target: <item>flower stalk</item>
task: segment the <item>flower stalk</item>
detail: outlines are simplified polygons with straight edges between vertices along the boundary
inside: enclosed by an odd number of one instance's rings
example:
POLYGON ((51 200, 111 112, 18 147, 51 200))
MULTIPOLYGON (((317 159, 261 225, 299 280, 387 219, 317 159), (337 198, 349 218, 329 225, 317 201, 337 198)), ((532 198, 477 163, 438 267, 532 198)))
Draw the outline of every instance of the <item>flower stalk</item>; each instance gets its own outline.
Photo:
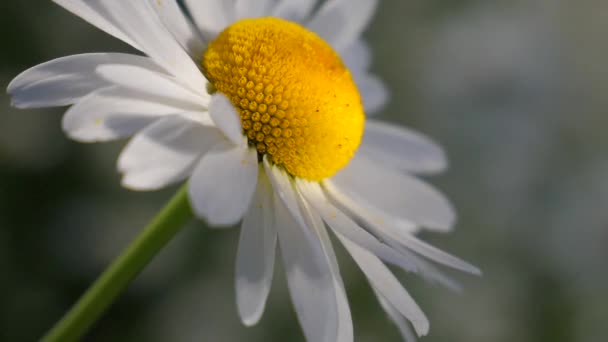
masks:
POLYGON ((186 183, 144 229, 140 234, 112 264, 108 267, 79 300, 65 315, 43 338, 43 342, 75 341, 84 335, 93 324, 125 289, 129 284, 155 256, 180 230, 192 217, 192 213, 188 199, 187 183, 186 183))

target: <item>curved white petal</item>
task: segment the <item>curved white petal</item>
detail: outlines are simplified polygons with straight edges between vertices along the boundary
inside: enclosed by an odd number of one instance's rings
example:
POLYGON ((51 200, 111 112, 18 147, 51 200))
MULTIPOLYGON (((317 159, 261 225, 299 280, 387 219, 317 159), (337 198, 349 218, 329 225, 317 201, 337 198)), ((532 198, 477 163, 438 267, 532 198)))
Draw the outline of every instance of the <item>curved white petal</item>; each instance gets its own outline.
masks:
POLYGON ((317 33, 322 37, 337 51, 341 52, 357 39, 368 25, 375 11, 378 1, 376 0, 329 0, 323 4, 320 9, 306 26, 317 33))
POLYGON ((265 171, 272 185, 275 195, 280 198, 297 224, 302 227, 306 227, 306 224, 297 204, 297 200, 291 178, 286 172, 275 166, 270 164, 270 163, 265 155, 263 159, 265 171))
POLYGON ((156 190, 185 179, 191 172, 195 162, 203 154, 219 141, 223 139, 220 132, 214 128, 197 123, 178 115, 172 115, 158 120, 140 132, 129 142, 120 155, 118 161, 118 169, 123 175, 122 183, 125 187, 136 190, 156 190))
MULTIPOLYGON (((407 271, 418 273, 428 281, 434 283, 438 283, 454 291, 461 291, 461 285, 445 275, 435 267, 414 253, 418 251, 407 246, 408 237, 413 235, 416 231, 416 226, 408 226, 407 222, 397 221, 389 216, 384 215, 380 212, 374 212, 365 207, 359 205, 341 193, 331 183, 326 181, 324 185, 327 195, 342 206, 349 214, 355 217, 388 245, 378 249, 377 244, 368 242, 369 238, 365 239, 357 235, 362 235, 361 228, 349 218, 341 213, 339 209, 334 210, 330 203, 325 209, 324 220, 335 230, 387 262, 398 266, 407 271), (395 256, 395 251, 399 253, 395 256)), ((470 273, 477 274, 479 270, 463 261, 457 260, 458 268, 470 273)), ((318 200, 313 203, 324 203, 318 200)), ((454 263, 454 257, 449 257, 454 263)), ((427 257, 427 254, 419 253, 427 257)), ((429 258, 434 260, 439 258, 429 258)))
POLYGON ((391 320, 398 328, 403 338, 407 342, 416 342, 417 338, 415 334, 410 325, 405 318, 394 305, 389 302, 373 285, 372 288, 379 302, 391 320))
POLYGON ((344 50, 340 55, 344 63, 353 74, 358 74, 367 71, 371 64, 372 58, 370 49, 366 42, 362 39, 357 39, 347 46, 344 50))
POLYGON ((419 336, 427 335, 429 328, 429 321, 414 300, 391 272, 378 258, 341 235, 337 234, 338 237, 343 244, 364 273, 373 287, 397 309, 404 316, 413 324, 414 328, 419 336))
POLYGON ((128 136, 140 130, 161 116, 180 113, 185 109, 168 104, 155 102, 157 99, 146 97, 134 91, 117 87, 109 87, 92 93, 73 106, 65 113, 62 123, 63 129, 70 138, 84 142, 108 141, 128 136))
POLYGON ((324 190, 328 197, 332 199, 339 207, 344 209, 353 216, 369 225, 380 226, 391 225, 411 234, 415 234, 420 230, 420 226, 408 220, 396 217, 384 211, 374 207, 373 204, 366 202, 358 201, 358 199, 352 198, 344 193, 333 183, 331 179, 326 179, 323 183, 324 190))
POLYGON ((427 258, 436 262, 455 269, 475 275, 481 275, 480 269, 427 243, 419 239, 415 236, 411 234, 405 233, 399 230, 389 226, 384 226, 380 231, 387 240, 393 240, 401 246, 417 253, 427 258))
POLYGON ((424 278, 424 280, 432 284, 437 284, 443 286, 448 289, 455 292, 462 292, 463 288, 461 284, 445 274, 441 271, 433 264, 417 254, 396 246, 395 248, 405 255, 406 255, 409 260, 415 264, 418 270, 418 274, 424 278))
POLYGON ((94 26, 115 37, 121 40, 139 50, 142 50, 139 46, 120 26, 107 10, 105 9, 103 4, 98 1, 70 0, 52 0, 72 13, 80 17, 94 26))
MULTIPOLYGON (((339 314, 338 299, 336 298, 335 281, 332 271, 332 267, 326 259, 323 248, 317 236, 313 232, 311 227, 303 226, 292 216, 288 206, 297 206, 297 203, 290 202, 289 198, 295 199, 292 189, 281 189, 290 192, 293 196, 274 196, 275 209, 275 222, 279 239, 281 253, 287 277, 287 282, 292 301, 301 326, 308 341, 335 342, 338 334, 339 324, 339 314)), ((273 182, 273 189, 278 190, 273 182)))
POLYGON ((189 191, 192 207, 198 216, 207 220, 210 225, 217 226, 228 226, 233 225, 243 218, 249 207, 256 186, 258 170, 257 153, 254 149, 231 145, 228 141, 223 140, 212 148, 208 153, 204 155, 200 162, 196 167, 190 179, 189 191))
MULTIPOLYGON (((459 259, 437 249, 419 240, 413 235, 415 230, 408 226, 406 221, 395 220, 394 218, 388 215, 379 215, 366 207, 360 205, 343 193, 329 181, 325 181, 324 185, 328 194, 337 202, 362 221, 365 225, 367 229, 369 229, 386 243, 397 250, 413 265, 413 269, 417 272, 421 273, 427 279, 438 282, 452 289, 458 290, 459 286, 448 278, 439 273, 431 267, 410 252, 415 252, 428 258, 436 262, 473 274, 480 274, 479 269, 459 259)), ((409 269, 396 262, 396 264, 408 270, 409 269)), ((393 263, 393 260, 386 260, 393 263)))
POLYGON ((109 82, 133 90, 180 104, 180 107, 189 108, 194 111, 199 110, 205 110, 208 108, 210 97, 204 88, 200 92, 196 93, 179 83, 176 79, 158 71, 142 67, 129 65, 111 64, 106 64, 97 68, 97 73, 109 82))
POLYGON ((360 92, 365 111, 368 116, 376 113, 382 109, 387 103, 389 96, 389 91, 381 80, 373 74, 366 74, 360 77, 356 77, 355 81, 360 92))
POLYGON ((236 19, 236 16, 234 10, 234 0, 183 0, 189 10, 194 22, 205 38, 208 42, 216 36, 220 32, 236 19))
POLYGON ((363 39, 357 39, 346 48, 341 54, 342 60, 351 72, 353 78, 361 95, 365 111, 367 115, 374 114, 383 108, 386 104, 388 100, 389 94, 388 90, 382 81, 376 76, 368 72, 371 62, 371 51, 363 39))
POLYGON ((186 17, 176 0, 148 0, 156 11, 161 20, 179 43, 190 55, 195 60, 200 60, 205 50, 206 46, 199 32, 186 17))
POLYGON ((427 137, 419 133, 409 129, 391 124, 371 119, 366 120, 364 135, 360 148, 358 152, 366 157, 390 167, 414 173, 436 173, 444 170, 448 164, 442 148, 427 137))
POLYGON ((346 295, 342 278, 340 274, 338 263, 330 239, 320 215, 310 205, 306 200, 301 192, 297 191, 296 197, 306 225, 312 229, 321 243, 325 258, 330 266, 337 303, 337 333, 335 338, 331 338, 330 341, 345 342, 353 342, 353 324, 350 309, 346 295))
POLYGON ((317 0, 278 0, 277 5, 271 10, 271 15, 277 17, 296 22, 302 23, 310 15, 312 10, 317 2, 317 0))
POLYGON ((319 213, 332 230, 345 236, 355 243, 376 255, 387 262, 397 265, 410 272, 417 272, 418 268, 416 264, 410 260, 409 255, 401 255, 389 246, 380 242, 377 238, 362 228, 335 206, 326 198, 318 184, 298 179, 297 184, 298 189, 311 204, 319 213))
POLYGON ((195 63, 164 25, 154 9, 148 1, 129 1, 99 0, 95 2, 114 19, 128 36, 140 46, 142 51, 148 55, 156 62, 194 91, 205 89, 206 80, 195 63))
POLYGON ((395 217, 410 221, 432 230, 441 231, 448 231, 452 229, 455 219, 455 213, 449 201, 440 193, 429 185, 409 175, 379 165, 358 154, 352 159, 348 165, 331 178, 334 185, 358 203, 366 203, 395 217))
POLYGON ((248 326, 255 325, 260 319, 264 311, 272 280, 275 257, 277 235, 274 223, 273 191, 262 166, 259 166, 257 187, 249 209, 243 220, 238 248, 236 266, 236 297, 239 314, 244 324, 248 326))
POLYGON ((235 0, 235 13, 237 19, 248 18, 254 18, 263 16, 267 16, 270 12, 271 6, 274 4, 275 0, 235 0))
POLYGON ((116 53, 87 53, 59 58, 35 66, 23 72, 13 79, 6 90, 12 96, 12 104, 19 108, 29 108, 63 106, 74 104, 88 94, 96 90, 110 86, 112 84, 95 73, 97 66, 108 64, 118 64, 138 66, 152 70, 159 71, 159 67, 149 58, 135 55, 116 53))
POLYGON ((216 93, 211 98, 209 105, 209 113, 214 123, 225 135, 230 141, 236 145, 242 145, 244 140, 240 118, 240 117, 235 108, 227 97, 220 93, 216 93))

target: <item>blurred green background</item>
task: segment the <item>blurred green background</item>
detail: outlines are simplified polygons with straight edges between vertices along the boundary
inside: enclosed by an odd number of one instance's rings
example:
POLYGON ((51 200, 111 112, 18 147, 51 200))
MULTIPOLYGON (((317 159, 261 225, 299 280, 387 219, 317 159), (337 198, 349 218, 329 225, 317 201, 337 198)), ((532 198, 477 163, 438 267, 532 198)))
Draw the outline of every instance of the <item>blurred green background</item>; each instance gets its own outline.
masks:
MULTIPOLYGON (((481 267, 485 274, 481 279, 453 273, 466 287, 461 295, 428 284, 414 275, 398 274, 431 320, 431 332, 422 341, 512 342, 606 342, 605 321, 608 316, 608 137, 607 133, 608 83, 608 3, 604 0, 556 1, 384 0, 366 36, 375 54, 374 69, 386 82, 393 96, 380 117, 423 131, 444 146, 452 163, 447 173, 429 179, 451 198, 461 217, 453 235, 425 234, 424 239, 481 267)), ((151 193, 138 193, 121 188, 114 162, 124 142, 87 145, 68 140, 60 130, 62 109, 18 110, 11 108, 7 94, 0 94, 0 324, 0 341, 35 341, 71 306, 101 271, 119 253, 177 189, 173 188, 151 193)), ((238 230, 209 230, 200 222, 193 222, 163 251, 87 336, 86 341, 304 341, 287 296, 283 272, 278 264, 267 311, 259 325, 249 329, 241 325, 236 311, 233 281, 238 230)), ((21 70, 53 58, 82 52, 131 51, 128 47, 46 0, 19 0, 0 3, 1 24, 0 83, 6 86, 21 70)), ((360 272, 342 250, 338 249, 353 313, 357 341, 400 341, 398 333, 385 316, 360 272)))

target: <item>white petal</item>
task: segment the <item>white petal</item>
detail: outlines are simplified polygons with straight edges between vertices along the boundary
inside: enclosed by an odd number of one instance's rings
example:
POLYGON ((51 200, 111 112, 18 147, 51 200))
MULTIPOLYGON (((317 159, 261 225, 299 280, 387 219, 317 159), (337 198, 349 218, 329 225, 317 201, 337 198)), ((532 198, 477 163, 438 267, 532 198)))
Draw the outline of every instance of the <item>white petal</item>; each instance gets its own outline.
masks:
POLYGON ((270 164, 266 156, 265 155, 263 161, 266 173, 271 183, 275 193, 275 195, 282 199, 283 202, 289 211, 294 220, 302 227, 306 227, 306 224, 298 207, 296 198, 291 178, 284 171, 277 167, 270 164))
POLYGON ((427 335, 429 328, 429 324, 428 320, 420 308, 387 267, 375 256, 339 234, 337 234, 340 240, 365 274, 372 286, 398 310, 403 315, 410 320, 419 336, 427 335))
POLYGON ((401 255, 390 247, 382 243, 375 237, 361 227, 337 208, 330 203, 323 193, 319 185, 315 183, 299 180, 298 179, 297 184, 298 189, 320 214, 325 222, 335 231, 343 235, 367 250, 388 262, 399 266, 407 271, 414 272, 418 271, 416 264, 403 255, 401 255))
POLYGON ((270 7, 274 4, 275 0, 235 0, 235 11, 237 19, 248 18, 254 18, 268 15, 270 11, 270 7))
POLYGON ((123 175, 122 183, 125 187, 136 190, 155 190, 184 179, 190 174, 195 163, 201 155, 222 139, 221 133, 213 127, 205 126, 179 116, 169 116, 158 120, 136 135, 123 150, 118 160, 118 169, 123 175))
POLYGON ((388 100, 389 94, 388 90, 382 81, 377 77, 371 74, 367 74, 361 77, 356 77, 355 81, 360 92, 365 111, 367 115, 375 114, 385 106, 388 100))
POLYGON ((403 127, 381 122, 373 119, 367 119, 365 126, 365 130, 362 143, 359 152, 367 157, 385 165, 402 170, 415 173, 434 173, 439 172, 445 169, 447 165, 447 161, 442 148, 426 136, 403 127))
POLYGON ((402 231, 389 226, 384 226, 380 231, 387 240, 390 239, 398 243, 403 247, 413 251, 427 258, 436 262, 455 269, 475 275, 481 275, 481 271, 476 267, 458 258, 440 250, 439 249, 428 244, 411 234, 402 232, 402 231))
POLYGON ((114 18, 108 13, 101 2, 77 0, 52 0, 56 3, 100 29, 113 36, 123 41, 137 49, 142 50, 139 46, 128 34, 124 32, 114 18))
POLYGON ((161 20, 170 32, 172 32, 174 37, 180 44, 190 55, 194 60, 200 60, 205 50, 206 46, 197 30, 186 17, 176 0, 148 0, 153 6, 161 20))
MULTIPOLYGON (((357 236, 361 228, 349 218, 344 215, 336 208, 337 214, 333 210, 328 214, 324 214, 324 219, 333 229, 376 255, 385 261, 398 266, 407 271, 418 273, 428 281, 434 283, 438 283, 456 292, 461 291, 461 285, 447 276, 399 242, 400 238, 392 238, 393 235, 414 234, 416 231, 415 226, 409 226, 407 222, 397 221, 390 217, 379 212, 375 212, 354 202, 335 188, 331 182, 325 181, 324 185, 328 196, 338 203, 351 215, 357 218, 362 224, 384 240, 388 241, 390 246, 382 247, 390 251, 380 249, 357 236), (398 252, 399 256, 395 257, 393 248, 398 252), (399 233, 392 233, 398 231, 399 233)), ((320 200, 314 203, 321 203, 320 200)))
POLYGON ((223 132, 228 139, 236 145, 243 145, 244 137, 242 131, 240 117, 235 108, 225 95, 217 93, 212 96, 209 105, 209 113, 216 126, 223 132))
MULTIPOLYGON (((331 268, 324 255, 323 248, 319 240, 312 231, 310 227, 303 226, 294 219, 287 207, 284 198, 275 195, 275 222, 279 238, 281 253, 287 277, 288 288, 301 326, 308 341, 329 342, 336 341, 338 329, 338 315, 339 311, 331 268)), ((297 203, 291 203, 288 205, 297 205, 297 203)), ((293 194, 293 189, 288 190, 293 194)), ((275 191, 277 187, 273 184, 275 191)))
POLYGON ((272 281, 277 235, 274 225, 274 213, 272 189, 263 168, 259 166, 257 187, 248 212, 243 219, 237 256, 236 269, 236 294, 238 310, 243 323, 248 326, 255 325, 263 314, 272 281))
POLYGON ((234 11, 234 0, 183 0, 189 10, 193 20, 203 35, 208 41, 214 37, 236 19, 234 11))
POLYGON ((116 53, 90 53, 64 57, 49 61, 26 70, 19 75, 8 85, 7 92, 12 96, 12 104, 19 108, 27 108, 61 106, 73 104, 93 91, 110 86, 112 84, 95 73, 96 67, 106 64, 114 64, 135 65, 158 71, 159 67, 147 57, 116 53))
POLYGON ((331 242, 320 216, 307 202, 303 197, 301 193, 297 194, 298 203, 304 219, 307 226, 313 229, 322 246, 325 258, 330 266, 337 303, 337 332, 336 337, 328 339, 332 341, 343 342, 353 342, 353 326, 351 314, 342 279, 340 273, 338 264, 331 242))
POLYGON ((398 328, 403 338, 407 342, 416 342, 417 338, 415 334, 410 325, 404 317, 393 304, 392 304, 382 295, 379 292, 373 285, 372 288, 378 300, 382 307, 388 315, 391 320, 398 328))
POLYGON ((258 170, 257 151, 254 149, 235 146, 224 140, 215 146, 205 155, 196 167, 190 180, 189 191, 192 206, 198 216, 207 220, 210 225, 217 226, 228 226, 236 224, 245 214, 250 205, 252 196, 256 187, 258 170))
MULTIPOLYGON (((450 228, 454 219, 452 210, 447 201, 430 187, 414 178, 404 174, 395 172, 376 166, 372 163, 360 157, 352 160, 349 166, 334 176, 329 184, 333 184, 339 192, 351 198, 352 202, 367 203, 371 207, 371 203, 392 216, 411 220, 421 225, 441 231, 450 228)), ((481 273, 477 268, 461 260, 439 250, 419 240, 407 229, 402 228, 397 221, 390 220, 385 222, 367 222, 385 239, 391 239, 395 241, 401 246, 424 256, 432 260, 460 270, 474 274, 481 273)))
MULTIPOLYGON (((329 181, 325 181, 324 185, 328 194, 336 201, 346 208, 366 225, 367 229, 371 229, 374 233, 391 246, 399 251, 413 266, 413 270, 420 273, 429 280, 438 282, 454 290, 458 290, 459 286, 455 283, 448 279, 411 253, 411 250, 432 260, 457 269, 474 274, 480 274, 479 269, 461 260, 424 243, 416 238, 413 234, 414 230, 407 225, 407 222, 398 220, 386 215, 382 215, 376 216, 376 213, 372 212, 365 206, 361 206, 344 194, 329 181)), ((397 262, 396 264, 408 270, 408 268, 397 262)), ((387 259, 388 262, 395 263, 392 259, 387 259)))
POLYGON ((452 229, 455 219, 455 213, 449 201, 440 193, 430 186, 414 177, 382 166, 365 158, 359 153, 352 159, 348 165, 332 177, 331 181, 344 193, 357 202, 366 203, 395 217, 410 221, 432 230, 441 231, 448 231, 452 229))
POLYGON ((331 179, 327 179, 323 181, 323 186, 328 197, 332 199, 340 208, 344 209, 359 220, 364 222, 369 225, 379 226, 390 225, 397 227, 405 232, 413 234, 420 231, 420 226, 408 220, 396 217, 384 211, 374 207, 373 204, 367 202, 363 202, 350 197, 344 193, 333 183, 331 179))
POLYGON ((371 20, 378 2, 377 0, 328 0, 321 8, 312 19, 307 26, 311 29, 316 32, 330 44, 333 48, 339 52, 346 48, 360 36, 371 20))
POLYGON ((92 93, 70 108, 63 117, 62 126, 67 135, 73 139, 85 142, 92 142, 112 140, 128 136, 143 128, 161 116, 183 112, 184 109, 163 103, 153 102, 157 99, 151 99, 131 90, 117 87, 110 87, 92 93))
POLYGON ((279 0, 275 7, 273 8, 272 12, 272 16, 281 18, 292 21, 301 23, 307 18, 308 18, 312 10, 317 2, 317 0, 279 0))
POLYGON ((371 55, 371 51, 369 47, 366 42, 362 39, 357 39, 346 47, 344 51, 340 55, 344 63, 353 74, 364 72, 370 67, 372 59, 371 55))
POLYGON ((173 75, 177 77, 180 81, 189 86, 192 91, 205 90, 206 80, 194 62, 163 24, 157 14, 148 1, 130 1, 98 0, 97 2, 119 23, 124 32, 136 42, 147 55, 173 75))
POLYGON ((365 111, 367 115, 374 114, 383 108, 388 100, 389 93, 386 87, 380 79, 374 75, 369 73, 368 70, 371 63, 371 53, 369 48, 363 39, 357 39, 346 48, 341 54, 343 61, 350 71, 361 95, 365 111))
POLYGON ((160 72, 146 68, 135 66, 113 64, 98 66, 97 73, 103 78, 114 84, 156 97, 162 98, 174 102, 179 103, 181 107, 193 110, 206 110, 209 102, 210 98, 205 89, 201 89, 199 93, 192 92, 189 88, 183 86, 174 78, 160 72))
POLYGON ((463 288, 461 284, 445 274, 441 271, 433 264, 422 257, 407 250, 401 249, 398 247, 395 248, 403 254, 408 256, 406 257, 417 266, 418 272, 425 280, 432 284, 436 284, 441 285, 452 291, 457 292, 462 292, 463 288))

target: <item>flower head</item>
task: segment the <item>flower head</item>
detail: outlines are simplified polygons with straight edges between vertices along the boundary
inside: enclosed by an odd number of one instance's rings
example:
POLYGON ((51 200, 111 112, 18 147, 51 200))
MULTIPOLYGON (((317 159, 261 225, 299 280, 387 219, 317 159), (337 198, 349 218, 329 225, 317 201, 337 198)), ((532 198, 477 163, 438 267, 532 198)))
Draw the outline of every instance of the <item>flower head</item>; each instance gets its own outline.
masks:
POLYGON ((363 131, 364 116, 362 103, 357 89, 348 70, 331 47, 317 35, 297 24, 276 18, 262 18, 240 20, 226 28, 208 47, 203 57, 203 71, 211 83, 214 90, 226 95, 239 113, 244 134, 248 139, 249 145, 255 147, 260 156, 267 156, 270 162, 285 169, 291 176, 313 180, 321 180, 331 176, 348 163, 359 145, 363 131))
POLYGON ((124 187, 149 191, 188 179, 190 200, 196 214, 213 226, 229 226, 242 221, 236 271, 237 304, 243 322, 251 326, 261 318, 270 288, 277 241, 286 270, 290 293, 303 331, 309 341, 346 341, 354 339, 350 310, 327 229, 329 227, 363 271, 384 308, 406 337, 412 335, 406 317, 418 335, 426 335, 429 325, 427 318, 384 263, 390 263, 451 287, 457 286, 437 270, 428 260, 472 273, 480 273, 475 267, 430 246, 414 236, 419 229, 450 231, 455 217, 449 202, 438 192, 411 174, 439 172, 446 164, 442 150, 422 135, 368 118, 363 114, 380 108, 387 94, 379 81, 368 73, 369 53, 360 35, 371 17, 377 1, 367 0, 328 0, 318 5, 314 0, 261 0, 209 1, 184 0, 191 16, 187 16, 175 0, 54 0, 58 4, 144 53, 146 56, 112 53, 84 54, 60 58, 29 69, 17 77, 7 88, 16 107, 71 106, 64 116, 63 128, 70 137, 85 142, 107 141, 134 135, 117 160, 124 187))

